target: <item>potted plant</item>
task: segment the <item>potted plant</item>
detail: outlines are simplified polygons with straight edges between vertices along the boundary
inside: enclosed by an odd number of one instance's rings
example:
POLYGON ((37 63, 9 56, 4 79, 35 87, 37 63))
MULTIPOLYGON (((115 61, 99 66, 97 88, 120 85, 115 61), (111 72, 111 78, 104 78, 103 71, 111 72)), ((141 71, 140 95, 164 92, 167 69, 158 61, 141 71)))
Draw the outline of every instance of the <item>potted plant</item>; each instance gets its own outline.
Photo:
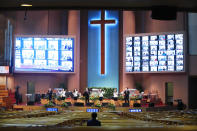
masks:
POLYGON ((113 96, 114 89, 112 88, 103 88, 105 93, 104 92, 104 96, 103 94, 104 98, 106 98, 111 99, 113 96))

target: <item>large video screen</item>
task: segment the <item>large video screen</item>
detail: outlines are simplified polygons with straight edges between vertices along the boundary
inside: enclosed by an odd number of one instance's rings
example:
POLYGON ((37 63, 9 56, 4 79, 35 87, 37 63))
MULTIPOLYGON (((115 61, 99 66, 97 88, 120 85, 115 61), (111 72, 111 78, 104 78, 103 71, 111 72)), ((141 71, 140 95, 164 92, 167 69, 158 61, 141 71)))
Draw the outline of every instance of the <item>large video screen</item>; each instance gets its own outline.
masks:
POLYGON ((126 72, 184 72, 184 34, 182 33, 169 33, 167 34, 151 35, 147 34, 143 35, 129 36, 126 37, 126 55, 126 72))
POLYGON ((60 37, 54 36, 33 37, 21 36, 17 36, 15 39, 15 58, 14 71, 17 72, 36 72, 40 73, 45 72, 74 72, 74 38, 65 36, 58 36, 60 37))

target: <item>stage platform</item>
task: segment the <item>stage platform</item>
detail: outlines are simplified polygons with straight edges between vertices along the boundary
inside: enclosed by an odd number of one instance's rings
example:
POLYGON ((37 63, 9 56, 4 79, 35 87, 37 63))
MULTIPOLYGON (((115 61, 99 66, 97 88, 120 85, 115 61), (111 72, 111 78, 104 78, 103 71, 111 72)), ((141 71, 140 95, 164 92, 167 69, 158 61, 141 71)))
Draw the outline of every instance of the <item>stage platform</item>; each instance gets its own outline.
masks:
MULTIPOLYGON (((115 107, 114 109, 107 107, 90 107, 86 106, 82 107, 74 106, 70 106, 67 108, 66 108, 59 106, 55 106, 50 108, 58 108, 58 111, 64 111, 64 110, 68 111, 85 112, 88 110, 86 109, 98 109, 100 113, 101 112, 129 112, 130 109, 141 109, 138 111, 142 112, 151 111, 163 111, 174 110, 177 108, 175 107, 169 106, 165 106, 149 107, 115 107)), ((30 111, 35 110, 46 110, 46 108, 42 105, 15 105, 14 104, 13 109, 16 110, 30 111)))

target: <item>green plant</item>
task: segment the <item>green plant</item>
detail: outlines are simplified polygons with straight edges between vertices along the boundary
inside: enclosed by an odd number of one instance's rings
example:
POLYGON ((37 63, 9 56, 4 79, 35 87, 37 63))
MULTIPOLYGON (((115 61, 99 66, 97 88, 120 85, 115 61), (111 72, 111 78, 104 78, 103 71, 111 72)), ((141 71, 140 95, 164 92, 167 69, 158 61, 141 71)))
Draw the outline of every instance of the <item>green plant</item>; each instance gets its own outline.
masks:
POLYGON ((58 101, 61 101, 62 99, 59 95, 57 98, 58 101))
POLYGON ((123 97, 122 95, 118 97, 118 100, 124 100, 124 95, 123 97))
POLYGON ((99 97, 90 97, 89 99, 93 101, 98 100, 99 100, 99 97))
POLYGON ((109 103, 107 107, 110 109, 115 110, 116 106, 115 105, 110 103, 110 105, 109 103))
POLYGON ((68 108, 68 104, 65 102, 63 103, 62 103, 61 107, 68 108))
POLYGON ((85 97, 81 96, 83 97, 79 97, 80 100, 85 100, 85 97))
POLYGON ((54 107, 56 105, 51 101, 49 101, 47 105, 46 103, 44 106, 46 108, 50 107, 54 107))
POLYGON ((103 96, 105 97, 103 98, 106 98, 111 99, 113 96, 114 88, 104 88, 104 92, 105 92, 103 96))
POLYGON ((104 98, 111 99, 113 96, 114 88, 106 87, 88 87, 91 89, 103 89, 105 93, 104 93, 103 97, 104 95, 104 98))
POLYGON ((101 108, 103 106, 99 103, 98 103, 94 106, 97 107, 101 108))

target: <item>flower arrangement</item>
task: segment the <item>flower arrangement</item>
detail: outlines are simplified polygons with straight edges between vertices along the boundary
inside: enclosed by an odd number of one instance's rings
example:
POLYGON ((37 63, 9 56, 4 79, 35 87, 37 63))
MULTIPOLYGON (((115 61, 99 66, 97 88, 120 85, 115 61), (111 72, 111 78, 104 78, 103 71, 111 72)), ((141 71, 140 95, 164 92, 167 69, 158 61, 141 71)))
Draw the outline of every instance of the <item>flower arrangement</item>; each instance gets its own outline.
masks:
POLYGON ((124 100, 124 96, 122 95, 118 97, 118 100, 124 100))
POLYGON ((56 106, 55 105, 52 101, 49 101, 48 103, 44 105, 45 108, 52 107, 56 106))
POLYGON ((68 104, 65 102, 63 103, 62 103, 61 107, 68 108, 68 104))
POLYGON ((90 98, 89 99, 93 101, 98 100, 99 100, 99 97, 97 96, 90 96, 90 98))
POLYGON ((110 109, 115 110, 116 106, 113 104, 109 103, 107 107, 110 109))
POLYGON ((105 95, 103 95, 105 99, 111 99, 113 96, 114 88, 106 87, 90 87, 88 88, 95 89, 103 89, 105 93, 103 94, 105 95))
POLYGON ((101 108, 103 106, 99 103, 98 103, 94 106, 97 107, 101 108))
POLYGON ((81 100, 85 100, 85 98, 86 97, 82 96, 78 98, 81 100))
POLYGON ((58 99, 56 100, 61 101, 62 100, 60 96, 56 98, 58 99))

